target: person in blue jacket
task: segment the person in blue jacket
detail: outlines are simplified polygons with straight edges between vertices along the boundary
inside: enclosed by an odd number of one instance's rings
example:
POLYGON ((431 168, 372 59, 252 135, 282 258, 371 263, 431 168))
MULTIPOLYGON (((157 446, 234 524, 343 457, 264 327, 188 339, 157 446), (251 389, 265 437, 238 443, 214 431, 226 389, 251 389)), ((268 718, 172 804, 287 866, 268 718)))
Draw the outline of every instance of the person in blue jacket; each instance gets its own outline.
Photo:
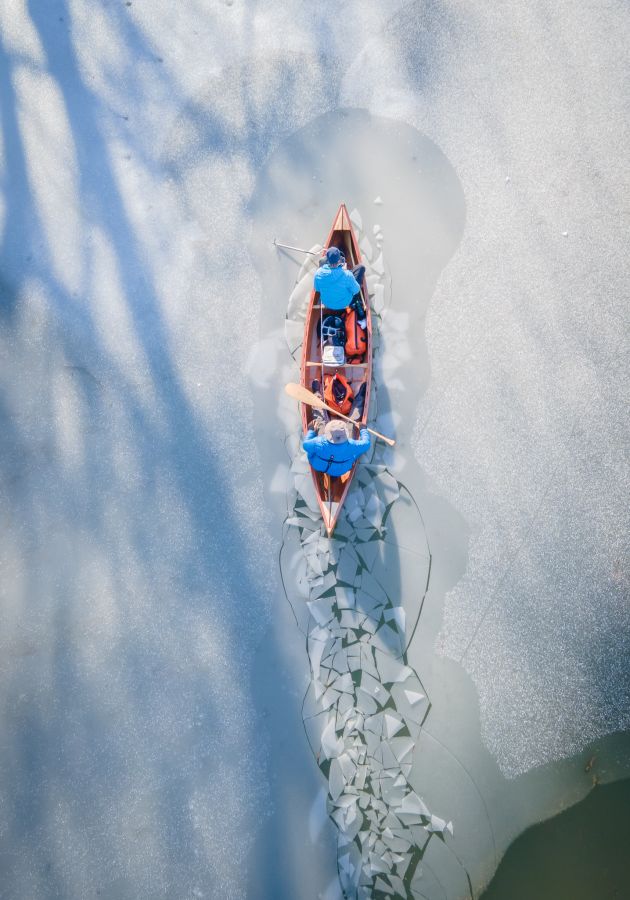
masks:
MULTIPOLYGON (((361 428, 358 440, 353 438, 354 426, 339 419, 324 419, 323 411, 313 410, 316 417, 309 425, 309 430, 303 441, 303 447, 307 454, 309 463, 313 469, 337 477, 349 471, 359 457, 370 449, 371 443, 369 434, 366 428, 361 428)), ((365 393, 365 384, 356 395, 350 417, 358 422, 362 415, 365 393)), ((317 394, 318 382, 313 382, 313 389, 317 394)))
POLYGON ((315 275, 314 288, 320 295, 320 301, 325 308, 333 310, 342 310, 349 306, 354 297, 360 293, 361 287, 365 272, 365 266, 361 265, 357 266, 351 271, 345 268, 345 259, 337 247, 330 247, 326 252, 325 261, 320 261, 320 267, 315 275))

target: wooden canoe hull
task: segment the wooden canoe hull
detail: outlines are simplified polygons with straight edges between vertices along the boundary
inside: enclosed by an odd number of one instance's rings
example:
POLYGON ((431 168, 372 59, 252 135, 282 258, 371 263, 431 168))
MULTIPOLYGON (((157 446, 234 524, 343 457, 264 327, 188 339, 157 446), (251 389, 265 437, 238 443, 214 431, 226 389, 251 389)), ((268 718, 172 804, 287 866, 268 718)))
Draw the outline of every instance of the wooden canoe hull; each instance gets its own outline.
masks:
MULTIPOLYGON (((341 372, 352 382, 355 393, 362 382, 366 383, 365 403, 360 425, 367 424, 372 376, 372 319, 366 282, 365 278, 361 290, 366 311, 368 344, 363 365, 326 366, 324 370, 321 363, 321 349, 317 333, 317 327, 321 313, 318 294, 312 289, 305 326, 301 366, 301 384, 310 391, 313 379, 317 378, 323 383, 323 370, 327 373, 341 372)), ((355 472, 357 462, 344 476, 332 477, 311 469, 317 500, 328 535, 332 535, 355 472)), ((348 269, 362 263, 361 254, 356 236, 345 204, 341 204, 334 218, 324 249, 337 245, 344 253, 348 269)), ((312 408, 302 404, 302 422, 304 434, 308 431, 308 423, 313 417, 312 408)))

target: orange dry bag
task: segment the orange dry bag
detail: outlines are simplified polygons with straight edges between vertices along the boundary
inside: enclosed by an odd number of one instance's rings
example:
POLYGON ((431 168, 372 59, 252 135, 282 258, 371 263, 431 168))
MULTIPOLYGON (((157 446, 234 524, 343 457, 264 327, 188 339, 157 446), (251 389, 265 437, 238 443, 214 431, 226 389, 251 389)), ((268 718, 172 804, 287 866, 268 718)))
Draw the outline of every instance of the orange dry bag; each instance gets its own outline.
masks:
POLYGON ((348 415, 352 406, 352 402, 354 398, 354 393, 345 376, 340 373, 335 373, 334 376, 329 374, 324 376, 324 400, 331 407, 344 415, 348 415))
POLYGON ((367 335, 366 330, 359 325, 357 315, 355 309, 351 307, 346 310, 345 323, 346 338, 345 345, 345 350, 348 360, 352 362, 362 362, 367 348, 367 335))

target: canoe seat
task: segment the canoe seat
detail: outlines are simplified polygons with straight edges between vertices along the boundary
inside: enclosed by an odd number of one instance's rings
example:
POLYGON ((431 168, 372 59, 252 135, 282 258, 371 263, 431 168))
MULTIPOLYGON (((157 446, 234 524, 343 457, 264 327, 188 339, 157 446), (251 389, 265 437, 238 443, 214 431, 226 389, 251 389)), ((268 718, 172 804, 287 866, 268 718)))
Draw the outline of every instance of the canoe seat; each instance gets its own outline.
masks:
MULTIPOLYGON (((367 363, 346 363, 342 366, 337 367, 339 368, 367 368, 367 363)), ((323 363, 320 361, 307 361, 304 365, 311 367, 320 367, 323 363)), ((329 366, 324 364, 326 368, 330 368, 335 366, 329 366)))

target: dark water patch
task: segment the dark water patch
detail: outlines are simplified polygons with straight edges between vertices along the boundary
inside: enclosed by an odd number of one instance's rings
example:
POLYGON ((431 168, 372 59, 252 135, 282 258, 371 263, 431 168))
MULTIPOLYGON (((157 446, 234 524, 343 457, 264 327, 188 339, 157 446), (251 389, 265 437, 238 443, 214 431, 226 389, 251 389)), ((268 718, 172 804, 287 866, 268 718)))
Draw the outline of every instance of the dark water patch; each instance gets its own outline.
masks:
POLYGON ((630 817, 630 778, 610 784, 595 786, 581 802, 543 823, 528 829, 510 846, 482 900, 599 900, 630 897, 630 817))

